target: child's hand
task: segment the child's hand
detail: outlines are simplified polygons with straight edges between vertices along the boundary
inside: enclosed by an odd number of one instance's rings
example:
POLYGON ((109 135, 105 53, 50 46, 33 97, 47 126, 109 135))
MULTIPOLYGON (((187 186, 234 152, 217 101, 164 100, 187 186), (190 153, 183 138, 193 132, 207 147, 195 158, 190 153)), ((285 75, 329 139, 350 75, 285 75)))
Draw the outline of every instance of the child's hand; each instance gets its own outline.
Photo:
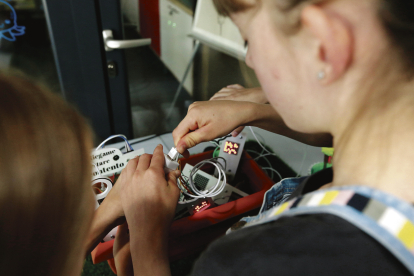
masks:
MULTIPOLYGON (((262 104, 267 104, 268 101, 261 87, 251 88, 245 88, 238 84, 233 84, 223 88, 211 97, 210 101, 218 100, 235 101, 245 101, 257 103, 262 104)), ((235 137, 244 130, 244 126, 240 126, 233 130, 231 134, 235 137)))
POLYGON ((134 271, 135 275, 170 275, 168 259, 168 233, 170 225, 174 216, 179 194, 179 190, 176 184, 179 171, 169 173, 167 181, 163 170, 164 164, 164 158, 163 149, 160 144, 154 151, 153 155, 145 154, 137 158, 130 160, 123 172, 123 188, 120 195, 125 216, 129 226, 130 238, 130 247, 134 271))
POLYGON ((171 172, 168 176, 168 180, 166 180, 165 174, 163 169, 164 165, 164 158, 163 149, 160 144, 154 151, 153 155, 145 154, 137 158, 130 160, 122 173, 122 188, 120 195, 124 212, 131 230, 139 228, 140 233, 151 234, 155 234, 156 232, 167 231, 173 219, 179 195, 179 190, 176 184, 177 182, 178 172, 171 172))
POLYGON ((213 140, 213 139, 227 135, 238 127, 250 122, 253 117, 254 108, 251 106, 258 104, 244 101, 207 101, 203 102, 196 102, 189 106, 187 115, 180 123, 173 132, 174 142, 178 151, 183 154, 189 148, 193 147, 202 142, 213 140))

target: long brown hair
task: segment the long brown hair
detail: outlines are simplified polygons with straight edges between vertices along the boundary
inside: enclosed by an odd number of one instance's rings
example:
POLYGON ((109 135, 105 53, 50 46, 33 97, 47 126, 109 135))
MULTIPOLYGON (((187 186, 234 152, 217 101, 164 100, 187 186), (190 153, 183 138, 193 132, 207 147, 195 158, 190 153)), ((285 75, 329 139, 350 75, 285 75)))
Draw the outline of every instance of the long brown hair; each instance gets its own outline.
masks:
POLYGON ((84 243, 93 211, 92 198, 92 191, 90 186, 91 166, 89 155, 92 145, 90 129, 78 112, 58 96, 47 91, 43 88, 24 78, 0 74, 0 170, 0 266, 2 275, 66 275, 76 268, 71 267, 79 260, 80 254, 84 255, 84 243))

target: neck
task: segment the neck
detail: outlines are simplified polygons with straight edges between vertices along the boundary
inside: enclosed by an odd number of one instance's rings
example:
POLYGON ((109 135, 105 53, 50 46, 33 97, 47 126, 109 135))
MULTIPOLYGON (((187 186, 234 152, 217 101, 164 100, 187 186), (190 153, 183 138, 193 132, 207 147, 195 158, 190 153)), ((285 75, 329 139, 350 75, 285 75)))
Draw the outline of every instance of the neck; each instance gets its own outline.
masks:
MULTIPOLYGON (((395 104, 391 107, 380 108, 368 115, 363 115, 349 124, 340 131, 334 132, 334 146, 335 150, 334 159, 334 180, 332 184, 335 186, 352 185, 363 185, 382 190, 409 202, 414 202, 414 101, 405 102, 399 105, 395 104)), ((414 93, 413 89, 410 93, 414 93)))

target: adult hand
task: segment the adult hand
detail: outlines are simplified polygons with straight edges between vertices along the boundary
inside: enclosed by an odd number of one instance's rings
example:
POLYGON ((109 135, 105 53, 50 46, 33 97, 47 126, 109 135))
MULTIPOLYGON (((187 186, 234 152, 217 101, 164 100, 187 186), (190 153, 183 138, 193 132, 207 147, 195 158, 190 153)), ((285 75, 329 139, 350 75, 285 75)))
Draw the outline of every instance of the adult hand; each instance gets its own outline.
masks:
MULTIPOLYGON (((234 85, 229 85, 218 92, 212 97, 211 96, 210 101, 215 100, 224 100, 241 101, 245 101, 264 104, 269 103, 261 87, 251 88, 245 88, 238 84, 232 84, 234 85)), ((231 132, 232 136, 235 137, 244 130, 244 126, 240 126, 235 129, 231 132)))
POLYGON ((252 117, 253 108, 250 106, 254 103, 234 101, 210 101, 206 102, 196 102, 190 105, 187 115, 181 122, 173 132, 173 136, 174 142, 178 151, 183 154, 188 149, 202 142, 209 141, 222 136, 226 135, 239 126, 247 124, 252 117))
POLYGON ((169 275, 168 250, 168 231, 174 216, 179 194, 179 190, 177 186, 177 178, 179 175, 179 171, 170 172, 166 180, 164 169, 164 158, 163 149, 160 144, 154 151, 153 155, 145 154, 137 158, 130 160, 123 172, 124 184, 121 194, 122 206, 129 226, 130 236, 130 245, 134 270, 135 275, 169 275))
POLYGON ((242 101, 246 101, 263 104, 268 103, 268 101, 261 87, 251 88, 245 88, 238 84, 234 84, 226 87, 217 92, 210 100, 223 100, 242 101))

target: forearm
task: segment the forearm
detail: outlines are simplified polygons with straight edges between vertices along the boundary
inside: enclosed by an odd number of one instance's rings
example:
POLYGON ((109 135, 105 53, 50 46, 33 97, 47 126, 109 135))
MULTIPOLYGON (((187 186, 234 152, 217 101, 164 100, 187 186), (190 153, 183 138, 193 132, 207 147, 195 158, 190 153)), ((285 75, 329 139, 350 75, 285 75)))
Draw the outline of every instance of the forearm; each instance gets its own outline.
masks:
POLYGON ((158 233, 163 229, 158 229, 153 231, 149 231, 142 226, 130 228, 130 245, 132 260, 133 261, 134 275, 151 275, 164 276, 171 275, 168 256, 168 233, 158 233))
POLYGON ((283 120, 277 112, 273 109, 271 105, 267 104, 261 104, 251 103, 251 114, 245 125, 255 126, 281 135, 295 140, 312 146, 327 147, 332 146, 332 136, 326 133, 310 134, 303 133, 292 130, 285 124, 283 120))
POLYGON ((116 219, 117 214, 113 213, 113 209, 109 204, 105 204, 105 200, 100 207, 96 210, 94 216, 87 240, 86 249, 86 254, 89 254, 103 239, 110 231, 121 223, 122 223, 121 219, 116 219))

